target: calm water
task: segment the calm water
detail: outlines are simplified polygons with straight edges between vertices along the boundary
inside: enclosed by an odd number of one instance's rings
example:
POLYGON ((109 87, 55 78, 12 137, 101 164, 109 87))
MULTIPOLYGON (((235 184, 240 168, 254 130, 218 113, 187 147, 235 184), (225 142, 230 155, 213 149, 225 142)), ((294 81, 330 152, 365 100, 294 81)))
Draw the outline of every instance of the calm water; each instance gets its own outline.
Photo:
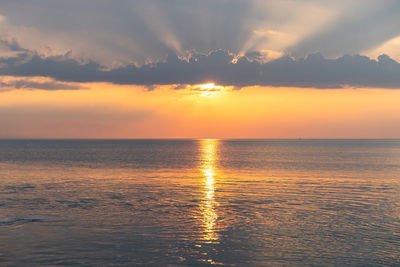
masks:
POLYGON ((202 266, 215 265, 240 266, 400 266, 400 141, 396 140, 189 140, 80 141, 3 141, 0 146, 0 266, 82 265, 93 266, 202 266))

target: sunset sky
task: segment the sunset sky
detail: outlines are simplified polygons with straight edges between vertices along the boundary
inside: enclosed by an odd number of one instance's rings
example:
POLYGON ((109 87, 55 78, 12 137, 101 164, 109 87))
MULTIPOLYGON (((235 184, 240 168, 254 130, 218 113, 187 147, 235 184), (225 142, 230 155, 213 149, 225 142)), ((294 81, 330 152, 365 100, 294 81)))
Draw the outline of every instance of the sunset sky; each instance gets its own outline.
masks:
POLYGON ((38 0, 2 0, 0 6, 0 138, 400 138, 400 8, 400 0, 356 0, 352 1, 294 0, 126 0, 117 1, 97 0, 38 0))

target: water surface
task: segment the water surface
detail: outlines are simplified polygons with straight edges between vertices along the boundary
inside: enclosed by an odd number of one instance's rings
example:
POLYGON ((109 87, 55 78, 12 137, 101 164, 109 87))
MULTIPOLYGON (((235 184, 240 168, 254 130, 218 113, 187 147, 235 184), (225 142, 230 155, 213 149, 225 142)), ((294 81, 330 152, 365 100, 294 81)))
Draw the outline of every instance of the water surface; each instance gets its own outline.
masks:
POLYGON ((2 140, 0 146, 0 265, 13 266, 77 265, 98 266, 202 266, 215 265, 238 266, 400 266, 400 141, 396 140, 118 140, 97 141, 79 140, 2 140))

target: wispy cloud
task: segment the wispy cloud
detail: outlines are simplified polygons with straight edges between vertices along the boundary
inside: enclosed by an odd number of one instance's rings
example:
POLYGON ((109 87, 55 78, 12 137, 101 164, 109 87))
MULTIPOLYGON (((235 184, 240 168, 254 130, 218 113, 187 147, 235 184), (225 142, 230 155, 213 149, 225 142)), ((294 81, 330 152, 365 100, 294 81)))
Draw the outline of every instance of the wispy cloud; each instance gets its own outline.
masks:
POLYGON ((55 81, 49 78, 35 77, 37 78, 23 78, 9 77, 3 78, 5 77, 0 77, 0 92, 5 91, 24 89, 27 90, 31 89, 50 90, 50 91, 55 90, 75 90, 86 89, 88 88, 80 84, 75 83, 71 83, 61 82, 55 81))
POLYGON ((287 49, 293 56, 303 57, 308 54, 313 53, 320 52, 329 57, 336 57, 348 53, 359 53, 374 48, 395 37, 400 35, 400 18, 399 14, 400 8, 400 1, 396 0, 375 1, 373 0, 364 0, 360 1, 355 1, 351 3, 352 8, 343 11, 343 13, 330 23, 307 36, 305 36, 297 43, 287 49))

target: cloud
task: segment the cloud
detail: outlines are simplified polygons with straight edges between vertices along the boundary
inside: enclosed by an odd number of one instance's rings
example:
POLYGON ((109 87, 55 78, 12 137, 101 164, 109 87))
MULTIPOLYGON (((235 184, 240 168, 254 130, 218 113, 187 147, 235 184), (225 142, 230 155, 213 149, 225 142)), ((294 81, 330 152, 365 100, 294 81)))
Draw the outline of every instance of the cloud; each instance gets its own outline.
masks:
POLYGON ((368 0, 363 0, 347 4, 353 6, 345 11, 328 25, 313 33, 308 36, 304 36, 298 43, 288 48, 287 51, 294 56, 299 57, 303 57, 308 54, 319 52, 329 57, 335 57, 349 53, 359 53, 374 48, 395 37, 400 35, 400 1, 396 0, 386 0, 382 1, 368 0))
POLYGON ((97 0, 69 0, 68 2, 48 0, 31 1, 25 0, 16 1, 10 0, 2 0, 0 4, 0 12, 6 19, 6 23, 0 29, 0 35, 15 37, 24 47, 43 53, 49 47, 58 53, 63 53, 71 49, 76 58, 83 56, 105 64, 111 64, 115 62, 128 63, 134 61, 142 65, 149 58, 153 60, 159 60, 170 50, 180 53, 193 49, 204 52, 217 49, 225 49, 239 53, 246 40, 251 36, 252 30, 249 24, 252 17, 250 13, 253 7, 253 0, 168 0, 125 0, 119 1, 97 0))
MULTIPOLYGON (((17 56, 0 58, 0 75, 31 77, 47 77, 58 81, 82 83, 89 82, 107 82, 112 83, 150 86, 155 85, 198 84, 213 82, 219 85, 239 87, 255 86, 300 87, 329 88, 354 87, 400 88, 400 64, 386 55, 382 55, 376 60, 361 55, 347 55, 334 59, 328 59, 319 54, 313 54, 304 58, 296 59, 286 56, 267 62, 262 62, 255 52, 250 59, 246 56, 238 57, 228 52, 221 50, 214 51, 208 54, 194 53, 185 58, 180 58, 171 52, 165 61, 146 64, 139 66, 131 64, 116 68, 109 69, 93 61, 79 62, 67 55, 45 57, 21 48, 21 52, 17 56)), ((16 87, 23 88, 57 89, 80 89, 70 85, 51 82, 37 83, 21 81, 13 83, 16 87)))
MULTIPOLYGON (((0 36, 15 38, 22 46, 46 55, 56 55, 72 50, 71 58, 85 58, 90 59, 102 65, 113 66, 135 62, 140 65, 150 61, 160 61, 170 50, 183 57, 191 49, 205 53, 220 49, 239 54, 244 54, 251 51, 272 51, 272 53, 288 52, 295 57, 304 57, 311 53, 320 52, 328 57, 336 57, 346 54, 362 53, 379 45, 400 34, 400 0, 358 0, 354 1, 342 0, 331 1, 319 0, 286 0, 282 1, 268 0, 127 0, 116 1, 102 0, 73 0, 65 1, 43 0, 1 0, 0 5, 0 36)), ((379 51, 386 54, 392 51, 379 51)))
POLYGON ((0 42, 0 47, 5 48, 10 51, 17 52, 29 52, 29 50, 21 47, 15 39, 9 40, 1 39, 0 42))
POLYGON ((6 91, 22 89, 30 89, 51 90, 49 91, 56 90, 78 90, 88 88, 79 84, 71 83, 59 82, 49 79, 45 79, 41 78, 40 80, 28 78, 16 78, 10 80, 8 79, 0 79, 0 91, 6 91))

